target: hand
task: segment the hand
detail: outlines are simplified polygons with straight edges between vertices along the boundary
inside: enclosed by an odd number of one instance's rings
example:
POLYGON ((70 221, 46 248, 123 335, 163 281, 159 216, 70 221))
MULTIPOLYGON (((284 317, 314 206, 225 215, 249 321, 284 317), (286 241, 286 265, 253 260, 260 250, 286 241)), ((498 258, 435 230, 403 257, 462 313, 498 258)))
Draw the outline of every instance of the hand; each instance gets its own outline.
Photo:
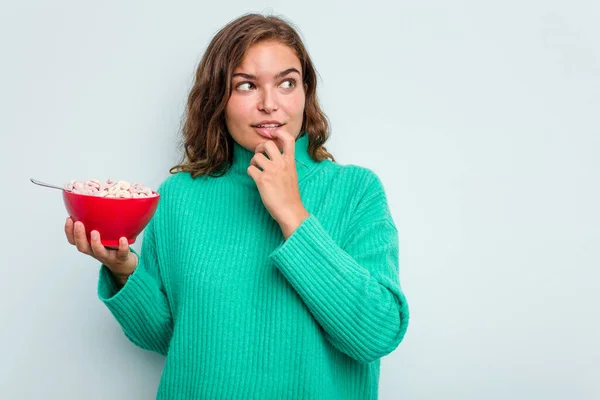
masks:
POLYGON ((301 200, 298 184, 298 179, 295 161, 295 137, 282 129, 273 131, 274 141, 268 140, 258 145, 247 171, 249 176, 253 179, 257 186, 263 203, 271 215, 279 224, 286 239, 309 214, 301 200), (280 152, 280 148, 284 150, 282 155, 280 152), (267 153, 268 158, 262 153, 267 153))
POLYGON ((65 224, 65 232, 68 242, 73 245, 82 253, 90 256, 102 263, 110 270, 118 283, 124 285, 127 279, 133 272, 137 266, 138 262, 137 256, 129 250, 128 240, 124 237, 120 237, 118 249, 112 249, 106 248, 102 245, 99 232, 94 229, 91 233, 91 244, 87 241, 85 228, 82 222, 79 221, 74 223, 72 219, 68 217, 65 224))

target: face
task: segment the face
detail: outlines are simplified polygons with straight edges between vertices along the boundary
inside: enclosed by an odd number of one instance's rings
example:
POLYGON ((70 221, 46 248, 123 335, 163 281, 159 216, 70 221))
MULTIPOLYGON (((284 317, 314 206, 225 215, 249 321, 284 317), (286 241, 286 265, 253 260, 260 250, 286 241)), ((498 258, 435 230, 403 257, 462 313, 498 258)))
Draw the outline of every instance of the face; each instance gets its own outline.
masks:
POLYGON ((253 151, 258 144, 271 140, 270 136, 271 132, 280 128, 295 137, 299 134, 303 121, 305 98, 300 60, 292 49, 278 42, 272 41, 263 41, 250 47, 242 62, 234 71, 232 79, 232 92, 226 107, 225 114, 227 129, 235 141, 248 150, 253 151))

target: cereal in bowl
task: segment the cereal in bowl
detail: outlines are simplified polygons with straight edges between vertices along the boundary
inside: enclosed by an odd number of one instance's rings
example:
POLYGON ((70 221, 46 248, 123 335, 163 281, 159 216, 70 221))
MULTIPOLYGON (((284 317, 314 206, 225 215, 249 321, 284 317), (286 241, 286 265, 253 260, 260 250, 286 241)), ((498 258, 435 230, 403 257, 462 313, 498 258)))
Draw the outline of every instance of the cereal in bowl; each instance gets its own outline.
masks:
POLYGON ((123 180, 117 181, 109 178, 106 182, 102 182, 96 179, 86 180, 72 180, 63 187, 73 193, 100 197, 115 198, 144 198, 157 196, 150 188, 143 185, 143 183, 131 183, 123 180))

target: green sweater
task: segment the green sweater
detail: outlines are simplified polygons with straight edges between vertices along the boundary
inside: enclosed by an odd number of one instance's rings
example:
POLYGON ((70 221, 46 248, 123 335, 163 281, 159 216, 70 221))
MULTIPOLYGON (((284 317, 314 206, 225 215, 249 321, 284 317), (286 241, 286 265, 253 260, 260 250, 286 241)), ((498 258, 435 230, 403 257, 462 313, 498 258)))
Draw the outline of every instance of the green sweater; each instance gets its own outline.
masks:
POLYGON ((138 347, 167 355, 157 395, 158 399, 341 399, 377 399, 380 359, 396 349, 406 332, 409 316, 408 304, 399 284, 399 247, 398 232, 391 215, 382 182, 374 172, 364 167, 312 160, 308 152, 308 136, 304 135, 296 140, 296 161, 301 199, 309 215, 286 241, 278 224, 263 205, 257 186, 246 172, 254 153, 235 143, 233 162, 230 170, 222 177, 198 177, 182 172, 169 176, 158 188, 161 198, 156 212, 145 229, 137 268, 123 288, 118 291, 107 266, 100 266, 98 295, 115 317, 127 338, 138 347))

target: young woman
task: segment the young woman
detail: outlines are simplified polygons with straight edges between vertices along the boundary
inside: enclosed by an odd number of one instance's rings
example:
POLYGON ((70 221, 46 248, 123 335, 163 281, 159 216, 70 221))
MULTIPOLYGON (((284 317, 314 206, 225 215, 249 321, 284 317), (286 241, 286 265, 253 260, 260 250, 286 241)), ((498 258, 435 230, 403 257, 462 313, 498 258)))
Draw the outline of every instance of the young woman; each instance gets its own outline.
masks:
POLYGON ((409 313, 406 299, 400 287, 398 265, 399 249, 398 232, 391 216, 382 182, 372 170, 354 165, 338 165, 323 145, 329 136, 328 122, 317 101, 315 68, 297 32, 283 19, 250 13, 231 22, 214 36, 201 61, 189 96, 183 135, 185 153, 180 164, 171 169, 171 175, 157 188, 162 197, 156 212, 145 230, 140 256, 123 239, 117 251, 102 247, 98 231, 91 232, 91 244, 87 243, 84 226, 67 218, 65 230, 69 243, 101 262, 98 295, 114 315, 126 335, 135 345, 167 356, 157 398, 178 399, 377 399, 380 358, 392 352, 401 342, 408 326, 409 313))

